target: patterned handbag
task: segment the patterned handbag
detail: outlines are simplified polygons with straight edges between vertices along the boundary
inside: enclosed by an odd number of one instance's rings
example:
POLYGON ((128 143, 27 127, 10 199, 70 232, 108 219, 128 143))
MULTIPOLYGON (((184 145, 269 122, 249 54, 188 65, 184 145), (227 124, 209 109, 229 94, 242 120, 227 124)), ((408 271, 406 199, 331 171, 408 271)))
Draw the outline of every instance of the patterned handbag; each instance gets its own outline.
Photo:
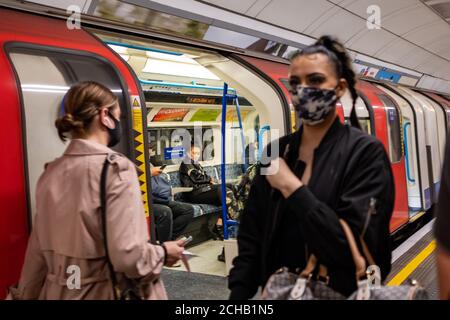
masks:
POLYGON ((311 255, 305 268, 300 274, 291 272, 286 268, 282 268, 275 272, 269 279, 262 293, 262 299, 267 300, 379 300, 429 300, 428 294, 423 287, 422 287, 412 280, 411 284, 396 286, 387 286, 381 285, 381 275, 379 267, 375 263, 362 237, 360 237, 361 242, 364 253, 370 265, 366 270, 366 261, 360 253, 353 235, 348 225, 343 219, 339 220, 348 241, 356 268, 356 272, 357 290, 352 294, 348 298, 329 287, 328 282, 327 268, 323 265, 319 265, 317 276, 313 277, 313 272, 316 268, 317 264, 317 258, 313 255, 311 255))

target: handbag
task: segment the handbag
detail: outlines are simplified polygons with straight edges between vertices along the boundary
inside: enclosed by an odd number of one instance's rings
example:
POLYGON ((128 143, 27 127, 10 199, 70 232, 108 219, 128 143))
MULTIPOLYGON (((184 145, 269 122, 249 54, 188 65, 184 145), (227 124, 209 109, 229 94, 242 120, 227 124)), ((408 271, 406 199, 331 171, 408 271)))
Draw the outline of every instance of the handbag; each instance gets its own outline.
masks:
POLYGON ((413 281, 409 284, 397 286, 387 286, 381 285, 381 275, 379 267, 376 265, 362 237, 360 236, 362 248, 370 266, 366 269, 366 261, 359 250, 352 232, 348 224, 342 219, 338 219, 343 229, 351 250, 353 260, 356 267, 356 272, 357 290, 347 298, 343 295, 328 286, 329 279, 326 266, 319 264, 317 276, 312 275, 315 269, 316 271, 318 262, 316 257, 312 254, 309 258, 305 269, 299 274, 290 271, 286 268, 282 268, 275 272, 269 279, 262 293, 262 299, 267 300, 375 300, 429 300, 428 294, 425 289, 413 281))
POLYGON ((107 236, 107 227, 106 214, 107 210, 106 193, 106 180, 108 169, 110 164, 108 160, 109 156, 107 156, 103 165, 102 172, 101 171, 100 190, 101 210, 102 230, 105 250, 105 254, 110 275, 111 279, 114 298, 116 300, 142 300, 136 280, 127 278, 124 274, 124 288, 120 288, 117 279, 110 257, 108 249, 107 236))

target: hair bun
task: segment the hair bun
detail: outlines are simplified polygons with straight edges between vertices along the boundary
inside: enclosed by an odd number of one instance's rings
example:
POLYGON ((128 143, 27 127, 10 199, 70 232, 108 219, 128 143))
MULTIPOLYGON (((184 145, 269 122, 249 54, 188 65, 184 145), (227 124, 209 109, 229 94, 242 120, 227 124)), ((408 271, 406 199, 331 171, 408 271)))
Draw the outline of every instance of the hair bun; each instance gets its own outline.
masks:
POLYGON ((315 45, 321 45, 327 48, 328 49, 334 49, 335 43, 339 42, 334 38, 330 36, 326 35, 323 35, 325 36, 321 36, 316 42, 315 45))
POLYGON ((333 52, 339 57, 344 59, 348 59, 348 55, 347 51, 342 43, 334 37, 325 35, 321 37, 317 40, 316 45, 321 45, 329 50, 333 52))
POLYGON ((59 118, 55 121, 55 125, 58 131, 58 134, 60 138, 61 138, 64 142, 67 138, 65 134, 75 130, 78 130, 83 128, 83 122, 75 119, 75 118, 72 114, 68 113, 65 114, 65 115, 59 118))

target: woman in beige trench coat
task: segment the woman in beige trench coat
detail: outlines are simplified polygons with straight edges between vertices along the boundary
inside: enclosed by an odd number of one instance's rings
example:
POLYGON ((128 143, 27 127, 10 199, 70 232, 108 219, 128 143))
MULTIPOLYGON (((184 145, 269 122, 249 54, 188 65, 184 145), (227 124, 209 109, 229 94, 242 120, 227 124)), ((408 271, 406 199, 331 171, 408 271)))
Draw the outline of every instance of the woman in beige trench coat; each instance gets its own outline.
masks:
POLYGON ((145 299, 168 299, 160 275, 164 264, 171 266, 180 259, 184 250, 182 241, 167 242, 160 246, 150 244, 147 225, 135 166, 129 159, 107 147, 117 143, 120 138, 120 110, 116 96, 107 88, 95 82, 82 82, 72 87, 65 96, 64 103, 65 114, 55 122, 60 138, 64 141, 67 136, 73 137, 63 155, 45 166, 45 170, 38 182, 36 192, 36 214, 18 287, 11 290, 9 297, 15 299, 114 299, 113 290, 104 249, 100 204, 100 176, 104 161, 108 159, 110 165, 106 181, 107 223, 107 240, 110 257, 119 285, 123 287, 125 277, 137 279, 141 294, 145 299))

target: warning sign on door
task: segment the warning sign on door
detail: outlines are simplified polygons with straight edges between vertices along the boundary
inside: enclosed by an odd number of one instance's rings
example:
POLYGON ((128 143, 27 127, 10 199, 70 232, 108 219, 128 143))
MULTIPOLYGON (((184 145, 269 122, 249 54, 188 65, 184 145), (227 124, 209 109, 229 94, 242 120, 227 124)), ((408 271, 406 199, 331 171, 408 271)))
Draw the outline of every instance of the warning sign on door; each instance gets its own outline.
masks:
POLYGON ((140 107, 139 96, 133 96, 131 97, 133 110, 135 108, 139 108, 140 110, 140 107))

